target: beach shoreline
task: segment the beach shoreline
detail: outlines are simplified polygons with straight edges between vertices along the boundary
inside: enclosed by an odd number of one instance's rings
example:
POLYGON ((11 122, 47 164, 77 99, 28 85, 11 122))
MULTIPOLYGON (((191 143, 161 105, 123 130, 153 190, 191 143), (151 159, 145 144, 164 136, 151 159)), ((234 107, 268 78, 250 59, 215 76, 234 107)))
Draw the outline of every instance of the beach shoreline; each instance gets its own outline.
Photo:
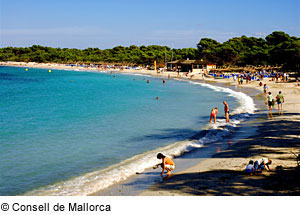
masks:
MULTIPOLYGON (((93 196, 126 196, 143 195, 147 195, 147 190, 145 194, 145 190, 149 189, 153 184, 163 182, 160 176, 161 169, 152 170, 154 169, 150 168, 141 173, 136 174, 138 175, 134 175, 125 180, 115 184, 109 187, 91 194, 93 196)), ((176 163, 176 168, 173 172, 176 174, 179 174, 205 160, 206 159, 210 158, 215 154, 227 148, 231 145, 233 145, 237 142, 239 138, 248 136, 251 134, 255 133, 255 128, 252 128, 250 132, 248 129, 248 134, 240 134, 233 137, 231 134, 225 135, 225 139, 216 141, 216 142, 205 144, 203 148, 195 149, 175 157, 174 160, 176 163)), ((244 121, 244 120, 236 125, 234 129, 236 133, 241 133, 240 130, 243 129, 243 126, 251 121, 255 120, 255 117, 250 117, 244 121)), ((209 130, 203 129, 205 130, 200 130, 190 139, 185 141, 202 139, 202 133, 209 130)), ((254 90, 250 89, 246 89, 249 97, 255 97, 259 91, 254 90)), ((213 86, 220 87, 225 87, 233 90, 234 87, 215 83, 213 86)), ((254 98, 255 100, 255 105, 259 107, 262 105, 260 101, 254 98)), ((207 123, 209 124, 209 115, 207 123)))
MULTIPOLYGON (((299 167, 297 167, 297 156, 300 152, 299 148, 300 138, 300 89, 295 87, 295 83, 276 83, 270 79, 266 79, 262 82, 267 84, 269 89, 273 94, 273 99, 278 93, 278 91, 282 91, 285 99, 283 114, 279 114, 277 108, 277 104, 275 104, 272 115, 270 115, 266 105, 261 107, 258 111, 258 122, 244 128, 246 130, 254 126, 258 126, 258 132, 247 137, 241 138, 237 143, 225 150, 214 154, 212 158, 208 158, 200 162, 196 165, 178 173, 169 180, 165 182, 156 184, 139 194, 142 196, 174 196, 197 195, 211 196, 220 195, 224 196, 231 195, 246 196, 265 195, 300 195, 300 186, 298 182, 300 181, 299 167), (250 159, 254 161, 263 157, 267 157, 273 161, 270 171, 266 171, 261 175, 250 176, 243 173, 250 159)), ((239 87, 261 90, 261 93, 256 96, 263 96, 262 88, 257 80, 253 83, 244 85, 239 87)), ((238 85, 230 80, 220 79, 216 79, 216 83, 234 85, 238 85)), ((266 98, 263 99, 266 104, 266 98)))
MULTIPOLYGON (((199 162, 197 161, 195 165, 187 168, 179 172, 169 180, 163 183, 159 182, 149 187, 149 186, 140 193, 135 193, 134 195, 152 196, 159 195, 233 195, 257 195, 251 188, 246 191, 234 192, 227 191, 223 193, 222 186, 218 191, 213 184, 206 181, 201 181, 201 176, 199 179, 198 175, 207 174, 216 171, 220 171, 219 166, 222 162, 222 170, 227 171, 234 171, 235 175, 242 172, 242 170, 250 159, 256 159, 262 156, 269 156, 271 155, 262 153, 248 156, 244 153, 243 158, 238 158, 236 154, 232 155, 227 151, 232 151, 232 148, 239 148, 240 142, 245 142, 244 139, 239 139, 237 144, 235 144, 227 150, 216 153, 210 158, 203 159, 199 162), (179 187, 174 183, 175 182, 187 185, 179 187), (226 154, 226 158, 222 157, 223 154, 226 154), (206 184, 200 186, 200 189, 198 184, 206 184), (194 182, 200 180, 198 183, 194 182), (172 186, 169 185, 173 182, 172 186)), ((294 87, 294 83, 275 83, 268 80, 271 80, 266 78, 264 82, 268 84, 271 91, 278 90, 282 90, 286 101, 284 105, 285 114, 282 116, 277 116, 275 113, 273 117, 268 119, 267 113, 263 113, 267 110, 261 110, 262 120, 261 124, 264 124, 265 120, 279 123, 281 120, 290 121, 297 124, 300 119, 299 117, 300 103, 298 103, 300 95, 300 90, 294 87)), ((201 74, 193 74, 193 79, 191 80, 190 77, 178 77, 177 73, 171 72, 158 73, 153 70, 112 70, 108 69, 107 71, 122 73, 148 75, 161 78, 179 78, 183 80, 195 81, 203 80, 201 74)), ((230 87, 237 90, 248 88, 253 91, 252 89, 256 89, 256 95, 251 96, 259 96, 259 92, 262 91, 262 87, 259 86, 257 81, 239 87, 233 80, 217 79, 204 77, 206 82, 224 87, 230 87)), ((3 66, 15 66, 50 69, 62 69, 80 71, 92 71, 97 72, 97 69, 90 69, 78 67, 72 68, 66 65, 48 64, 37 64, 33 63, 29 64, 23 63, 11 63, 3 65, 5 63, 0 63, 3 66)), ((288 155, 287 158, 293 161, 281 162, 276 158, 276 154, 271 156, 274 161, 275 161, 273 165, 282 166, 285 168, 290 168, 295 167, 294 158, 288 155)), ((114 195, 132 195, 119 189, 119 193, 114 195)), ((220 176, 225 178, 231 175, 227 172, 222 172, 220 176)), ((266 133, 258 133, 253 135, 257 138, 261 138, 266 133)), ((267 195, 271 195, 272 193, 261 191, 257 194, 267 195)), ((280 150, 286 154, 290 154, 284 146, 280 150)), ((294 136, 294 140, 300 138, 299 133, 292 131, 297 134, 294 136)), ((241 147, 239 152, 241 155, 246 148, 241 147)), ((269 172, 265 174, 267 178, 273 174, 269 172)), ((102 195, 100 191, 92 195, 102 195)), ((235 186, 231 185, 232 189, 238 190, 235 186)), ((283 143, 278 139, 277 141, 279 145, 283 143)), ((251 144, 247 144, 248 149, 251 148, 251 144)), ((282 193, 278 192, 274 195, 281 195, 282 193)), ((291 191, 286 193, 291 194, 291 191)), ((110 195, 109 192, 105 195, 110 195)))

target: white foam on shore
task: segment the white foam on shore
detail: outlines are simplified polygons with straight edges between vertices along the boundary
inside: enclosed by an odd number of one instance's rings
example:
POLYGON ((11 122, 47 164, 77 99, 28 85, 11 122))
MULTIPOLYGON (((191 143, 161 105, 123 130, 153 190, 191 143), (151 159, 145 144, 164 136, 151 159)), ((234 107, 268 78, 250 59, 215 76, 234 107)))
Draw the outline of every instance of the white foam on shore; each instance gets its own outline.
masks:
POLYGON ((198 148, 202 146, 196 141, 184 141, 180 142, 177 142, 171 145, 137 155, 133 157, 123 161, 118 164, 109 167, 105 169, 92 172, 81 175, 82 176, 75 177, 66 181, 60 182, 25 193, 24 195, 34 195, 32 196, 41 195, 69 195, 88 195, 117 183, 124 180, 138 172, 142 172, 158 163, 156 156, 158 152, 162 152, 168 155, 176 156, 180 155, 185 152, 190 148, 198 148))
POLYGON ((132 73, 122 73, 122 75, 136 76, 148 77, 155 78, 153 76, 146 74, 132 73))
POLYGON ((24 194, 26 195, 88 195, 94 193, 126 179, 136 174, 136 172, 142 172, 158 163, 156 156, 159 151, 171 157, 178 156, 193 149, 200 148, 207 144, 220 140, 229 135, 234 128, 238 124, 247 118, 255 111, 255 106, 251 97, 241 92, 236 92, 230 89, 203 83, 189 81, 190 83, 206 87, 218 92, 224 92, 236 98, 239 102, 240 106, 231 112, 231 116, 230 123, 225 123, 225 119, 218 119, 217 123, 209 124, 203 129, 208 132, 198 140, 188 140, 174 143, 170 145, 163 147, 137 155, 107 168, 89 173, 60 182, 33 190, 24 194))
POLYGON ((223 87, 217 86, 212 85, 204 83, 189 81, 189 83, 206 87, 218 92, 224 92, 229 94, 229 96, 235 97, 238 101, 240 104, 240 106, 236 109, 231 112, 231 115, 243 113, 247 113, 252 114, 256 110, 254 102, 252 98, 244 93, 240 92, 237 92, 231 89, 223 87))

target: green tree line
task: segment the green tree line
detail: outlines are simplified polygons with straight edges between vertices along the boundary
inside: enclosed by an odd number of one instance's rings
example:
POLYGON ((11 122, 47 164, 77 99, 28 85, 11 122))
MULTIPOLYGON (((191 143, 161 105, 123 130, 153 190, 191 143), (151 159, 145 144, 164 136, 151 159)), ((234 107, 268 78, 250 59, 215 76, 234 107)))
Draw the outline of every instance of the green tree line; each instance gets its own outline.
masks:
POLYGON ((197 45, 197 48, 192 48, 172 49, 166 46, 151 45, 147 46, 138 46, 132 45, 128 47, 118 46, 111 49, 106 49, 102 50, 98 48, 77 49, 61 48, 55 48, 36 45, 29 47, 5 47, 0 49, 0 61, 44 62, 65 63, 109 63, 139 65, 152 65, 155 59, 159 65, 173 60, 196 59, 203 59, 215 63, 220 66, 224 65, 233 66, 258 65, 282 65, 288 69, 299 70, 300 58, 300 38, 292 36, 280 31, 275 31, 264 38, 248 37, 244 36, 232 38, 222 43, 209 38, 202 38, 197 45))
POLYGON ((111 63, 120 64, 143 65, 152 65, 155 59, 158 64, 164 64, 164 62, 179 59, 181 60, 189 58, 194 60, 198 49, 192 48, 175 49, 171 50, 168 46, 160 46, 154 45, 137 47, 139 46, 132 45, 129 47, 118 46, 111 49, 102 50, 98 48, 76 49, 46 47, 38 45, 34 45, 30 47, 6 47, 0 49, 0 61, 34 62, 43 63, 51 62, 58 63, 111 63))
POLYGON ((197 45, 199 53, 199 57, 218 64, 219 65, 227 65, 231 66, 234 65, 238 66, 255 65, 283 65, 285 69, 294 70, 299 70, 300 62, 300 38, 292 36, 280 31, 275 31, 264 38, 248 37, 244 36, 240 37, 235 37, 223 43, 220 43, 215 40, 203 37, 197 45))

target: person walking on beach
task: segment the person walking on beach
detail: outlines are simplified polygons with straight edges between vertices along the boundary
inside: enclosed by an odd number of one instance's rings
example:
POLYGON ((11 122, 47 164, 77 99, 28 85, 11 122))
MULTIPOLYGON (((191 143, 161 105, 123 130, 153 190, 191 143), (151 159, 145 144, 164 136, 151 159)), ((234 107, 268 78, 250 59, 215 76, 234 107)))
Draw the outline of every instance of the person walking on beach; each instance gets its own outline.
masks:
POLYGON ((227 103, 225 102, 227 101, 223 101, 224 107, 224 109, 226 121, 227 124, 229 121, 229 107, 227 103))
POLYGON ((210 122, 211 124, 213 119, 214 119, 214 123, 216 123, 216 117, 218 112, 218 108, 216 107, 213 109, 212 109, 211 113, 210 122))
POLYGON ((270 113, 272 113, 273 99, 271 92, 269 92, 267 97, 268 105, 270 113))
POLYGON ((175 164, 173 160, 166 156, 161 153, 158 153, 157 155, 157 159, 161 159, 162 161, 162 163, 160 163, 154 166, 153 169, 158 168, 160 166, 162 169, 161 176, 164 180, 168 179, 171 175, 171 171, 175 169, 175 164), (165 170, 167 171, 166 173, 167 177, 164 178, 163 175, 165 170))
POLYGON ((238 79, 238 85, 242 84, 241 83, 241 76, 239 74, 238 79))
POLYGON ((268 89, 267 84, 264 84, 263 89, 265 96, 267 96, 267 91, 268 89))
POLYGON ((282 112, 283 108, 284 98, 280 90, 279 93, 276 97, 277 102, 278 106, 278 110, 280 114, 280 109, 282 112))
POLYGON ((283 77, 283 82, 287 81, 287 74, 285 72, 283 75, 284 79, 283 77))

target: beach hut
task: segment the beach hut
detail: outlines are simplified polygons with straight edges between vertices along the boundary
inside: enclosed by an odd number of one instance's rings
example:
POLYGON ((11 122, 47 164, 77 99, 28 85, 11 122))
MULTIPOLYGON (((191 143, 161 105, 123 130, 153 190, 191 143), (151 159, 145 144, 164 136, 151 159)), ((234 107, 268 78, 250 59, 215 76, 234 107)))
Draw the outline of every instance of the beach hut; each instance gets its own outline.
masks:
POLYGON ((167 69, 170 71, 184 72, 188 72, 203 73, 207 71, 208 73, 211 69, 215 69, 216 68, 216 64, 214 64, 214 63, 202 60, 192 60, 186 59, 188 60, 180 60, 172 61, 167 63, 167 69))

